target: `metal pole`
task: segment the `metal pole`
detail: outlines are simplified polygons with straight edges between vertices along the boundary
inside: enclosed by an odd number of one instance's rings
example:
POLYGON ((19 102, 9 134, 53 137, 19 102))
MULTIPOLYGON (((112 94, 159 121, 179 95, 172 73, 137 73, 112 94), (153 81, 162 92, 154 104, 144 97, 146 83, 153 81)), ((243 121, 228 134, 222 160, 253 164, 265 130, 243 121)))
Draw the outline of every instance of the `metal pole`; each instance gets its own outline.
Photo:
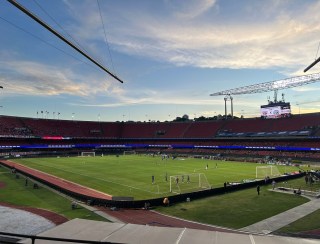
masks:
POLYGON ((230 96, 231 104, 231 117, 233 120, 233 98, 234 97, 230 96))
POLYGON ((14 0, 6 0, 13 5, 21 11, 30 17, 42 26, 48 30, 60 39, 66 43, 74 49, 80 53, 88 59, 95 64, 100 68, 106 72, 115 79, 122 83, 124 82, 118 77, 106 68, 96 61, 83 51, 80 49, 74 44, 68 40, 62 35, 55 30, 43 21, 38 17, 32 13, 27 9, 18 3, 14 0))
POLYGON ((225 119, 227 119, 227 98, 223 99, 225 100, 225 119))
POLYGON ((305 67, 304 72, 306 72, 310 69, 316 64, 319 62, 320 62, 320 57, 317 59, 306 68, 305 67))

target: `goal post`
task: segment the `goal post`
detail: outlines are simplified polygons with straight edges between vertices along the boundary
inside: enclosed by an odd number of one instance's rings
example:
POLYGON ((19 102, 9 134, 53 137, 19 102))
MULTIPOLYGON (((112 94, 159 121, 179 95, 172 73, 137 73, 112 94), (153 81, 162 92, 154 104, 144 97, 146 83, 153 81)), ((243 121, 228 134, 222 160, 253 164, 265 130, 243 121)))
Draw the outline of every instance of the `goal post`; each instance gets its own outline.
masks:
POLYGON ((211 187, 204 173, 191 173, 193 174, 188 174, 174 175, 170 176, 170 192, 178 194, 183 193, 202 190, 205 189, 210 189, 211 187))
POLYGON ((277 176, 281 175, 277 167, 273 165, 269 165, 267 166, 257 166, 256 169, 256 177, 257 179, 260 178, 270 177, 277 176))
POLYGON ((132 150, 128 150, 130 151, 123 151, 123 155, 135 155, 136 153, 136 151, 132 150))
POLYGON ((81 156, 84 157, 89 157, 87 156, 95 157, 95 152, 93 151, 83 151, 85 152, 81 152, 81 156))

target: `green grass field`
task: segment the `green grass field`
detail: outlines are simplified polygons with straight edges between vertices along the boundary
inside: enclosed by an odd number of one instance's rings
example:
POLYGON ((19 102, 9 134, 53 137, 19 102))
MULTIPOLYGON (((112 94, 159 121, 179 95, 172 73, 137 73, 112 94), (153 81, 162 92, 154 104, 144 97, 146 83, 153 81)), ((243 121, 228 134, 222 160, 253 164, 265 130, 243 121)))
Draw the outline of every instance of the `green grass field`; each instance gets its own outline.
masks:
POLYGON ((238 229, 252 224, 302 204, 309 201, 306 198, 298 196, 268 191, 271 186, 262 186, 260 195, 258 196, 255 188, 248 189, 206 198, 183 203, 175 204, 169 207, 157 207, 156 210, 169 215, 204 223, 238 229))
MULTIPOLYGON (((160 156, 126 155, 128 156, 80 157, 40 158, 15 159, 15 162, 23 164, 29 167, 37 169, 97 190, 116 196, 131 196, 135 199, 147 199, 168 196, 175 193, 170 193, 170 176, 179 175, 180 182, 177 186, 172 179, 172 190, 179 192, 183 192, 199 190, 198 183, 192 184, 186 184, 187 176, 192 176, 191 181, 196 183, 197 174, 201 174, 201 181, 205 186, 207 182, 212 187, 222 187, 224 182, 238 182, 256 178, 256 167, 258 164, 252 163, 217 161, 201 159, 187 158, 173 159, 162 160, 160 156), (155 178, 155 182, 152 185, 152 174, 155 178), (181 175, 184 175, 184 182, 182 182, 181 175), (208 164, 208 169, 205 168, 208 164)), ((281 173, 297 171, 297 167, 285 166, 276 166, 281 173)))
POLYGON ((18 206, 24 206, 36 208, 46 209, 64 216, 69 219, 78 218, 96 220, 103 221, 107 220, 92 212, 79 206, 74 210, 71 209, 71 200, 65 198, 41 186, 39 189, 33 189, 32 185, 25 186, 25 182, 24 178, 16 179, 15 175, 13 174, 7 169, 0 167, 0 182, 6 185, 0 189, 0 202, 3 202, 18 206))
POLYGON ((319 230, 320 228, 320 221, 319 223, 320 215, 320 210, 318 210, 314 212, 282 228, 277 231, 280 233, 299 233, 305 231, 319 230))
MULTIPOLYGON (((187 158, 183 160, 161 160, 161 157, 132 155, 118 157, 114 156, 94 157, 39 158, 21 159, 14 160, 17 162, 99 190, 117 196, 133 196, 137 199, 142 199, 166 196, 170 195, 169 188, 169 182, 165 181, 165 175, 176 175, 200 173, 205 174, 208 181, 213 187, 222 187, 224 182, 239 182, 243 180, 255 178, 256 167, 259 164, 249 163, 215 161, 187 158), (151 183, 151 175, 155 175, 155 185, 151 183), (208 170, 204 169, 208 163, 208 170)), ((255 188, 235 192, 207 198, 173 205, 168 208, 159 207, 155 210, 171 215, 201 222, 233 228, 240 228, 277 214, 308 201, 302 197, 272 192, 267 190, 271 185, 261 187, 261 195, 257 196, 255 188)), ((8 185, 12 185, 4 191, 1 189, 0 199, 5 199, 10 203, 18 205, 34 206, 46 208, 72 218, 75 213, 81 218, 98 218, 82 209, 83 213, 70 210, 70 201, 53 197, 51 192, 41 193, 30 188, 25 189, 23 179, 18 180, 12 179, 12 174, 0 172, 0 182, 4 182, 10 178, 8 185)), ((304 225, 303 220, 294 223, 280 231, 295 232, 303 230, 320 228, 318 221, 320 212, 319 211, 304 218, 308 221, 308 228, 304 225)), ((310 190, 320 190, 319 183, 312 186, 306 185, 303 178, 284 182, 278 182, 276 186, 292 187, 310 190)), ((280 173, 297 171, 297 167, 278 166, 280 173)), ((186 184, 180 182, 181 188, 186 184)))
MULTIPOLYGON (((306 197, 269 191, 273 187, 269 184, 261 187, 261 194, 258 196, 255 188, 248 189, 220 195, 197 200, 175 204, 169 207, 157 207, 156 210, 165 214, 204 223, 232 228, 241 228, 278 214, 289 209, 309 201, 306 197)), ((320 229, 320 211, 318 210, 313 213, 294 222, 282 228, 277 232, 296 233, 309 230, 320 229)), ((283 187, 291 187, 309 190, 319 191, 320 187, 320 183, 316 182, 311 186, 306 184, 303 178, 299 178, 285 182, 278 182, 276 186, 283 187)))

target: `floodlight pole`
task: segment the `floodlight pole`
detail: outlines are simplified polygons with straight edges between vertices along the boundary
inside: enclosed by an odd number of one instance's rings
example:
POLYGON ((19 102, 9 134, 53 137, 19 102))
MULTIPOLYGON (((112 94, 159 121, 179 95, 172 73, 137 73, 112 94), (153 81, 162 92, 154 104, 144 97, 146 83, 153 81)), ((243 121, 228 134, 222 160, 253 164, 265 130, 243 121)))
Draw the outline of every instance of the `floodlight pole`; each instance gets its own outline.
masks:
MULTIPOLYGON (((0 86, 1 89, 3 89, 3 86, 0 86)), ((3 106, 0 106, 1 109, 3 106)))
POLYGON ((227 97, 228 96, 224 97, 225 105, 225 119, 227 119, 227 97))
POLYGON ((231 106, 231 117, 233 120, 233 98, 230 94, 231 106))
POLYGON ((233 120, 233 97, 229 94, 224 97, 225 105, 225 119, 227 119, 227 103, 228 99, 230 99, 231 105, 231 117, 233 120))

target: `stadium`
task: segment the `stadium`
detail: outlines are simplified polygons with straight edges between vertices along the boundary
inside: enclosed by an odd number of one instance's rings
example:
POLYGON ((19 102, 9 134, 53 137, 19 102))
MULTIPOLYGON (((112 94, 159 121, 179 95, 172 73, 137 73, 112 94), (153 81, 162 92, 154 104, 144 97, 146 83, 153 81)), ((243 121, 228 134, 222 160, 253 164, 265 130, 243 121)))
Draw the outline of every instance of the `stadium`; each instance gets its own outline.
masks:
MULTIPOLYGON (((50 187, 79 201, 94 206, 104 206, 108 208, 144 208, 147 202, 151 208, 163 205, 163 198, 168 197, 172 205, 190 199, 195 200, 211 196, 224 194, 226 190, 230 192, 253 188, 258 184, 271 184, 271 179, 275 178, 278 183, 302 177, 318 163, 318 125, 320 118, 318 113, 298 115, 274 120, 267 120, 259 118, 207 121, 165 122, 102 122, 55 120, 5 116, 1 116, 1 164, 6 168, 14 169, 23 179, 28 176, 30 180, 50 187), (82 193, 80 188, 73 189, 57 183, 46 175, 39 174, 38 170, 104 192, 105 194, 82 193), (114 184, 102 189, 95 184, 88 184, 92 179, 89 174, 94 174, 97 182, 105 175, 103 185, 114 184), (239 175, 229 173, 237 167, 231 162, 242 162, 238 170, 239 175), (118 180, 108 181, 110 171, 114 171, 118 180), (94 167, 98 168, 94 170, 102 171, 103 175, 88 171, 94 167), (187 176, 192 177, 197 176, 191 180, 195 185, 187 183, 187 176), (226 130, 231 131, 239 136, 231 136, 226 130), (107 168, 97 165, 102 163, 109 164, 107 168), (180 182, 177 188, 176 177, 185 182, 180 182), (155 185, 151 180, 151 175, 155 175, 155 185), (264 170, 269 167, 274 167, 274 173, 270 170, 264 170), (229 163, 231 168, 221 171, 229 163), (121 184, 126 186, 118 192, 121 184), (224 174, 222 179, 217 179, 220 174, 224 174), (79 174, 76 179, 70 176, 79 174), (266 176, 271 178, 265 183, 266 176), (134 164, 133 169, 127 164, 134 164), (225 188, 224 182, 229 182, 225 188), (246 172, 243 176, 241 170, 246 172), (261 174, 257 172, 261 168, 261 174)), ((315 189, 305 189, 305 194, 317 195, 319 179, 316 172, 313 175, 315 189)))
MULTIPOLYGON (((38 109, 35 116, 25 116, 28 105, 19 102, 17 115, 6 109, 0 116, 0 243, 233 243, 317 243, 320 236, 319 211, 320 185, 320 113, 316 111, 300 113, 293 112, 291 103, 277 97, 279 90, 303 87, 320 81, 319 72, 244 86, 234 85, 232 89, 213 93, 209 96, 224 96, 224 114, 199 115, 202 111, 195 111, 192 119, 182 110, 183 117, 173 116, 172 109, 167 119, 153 120, 146 110, 142 109, 143 119, 133 119, 134 115, 120 113, 121 119, 101 119, 100 112, 97 119, 77 119, 73 111, 71 119, 63 118, 61 112, 52 112, 52 118, 47 110, 38 109), (255 103, 254 116, 244 116, 243 110, 250 109, 250 105, 242 105, 241 99, 246 99, 245 95, 274 91, 274 100, 268 99, 267 104, 255 103), (241 116, 234 116, 234 98, 239 95, 235 109, 242 111, 241 116), (231 105, 229 114, 228 101, 231 105)), ((68 38, 16 1, 8 0, 7 4, 16 8, 76 51, 82 58, 71 57, 81 63, 83 57, 107 74, 112 81, 125 82, 93 57, 72 38, 68 38)), ((4 76, 0 80, 2 110, 10 107, 11 95, 18 85, 12 84, 17 80, 39 79, 45 83, 49 76, 44 76, 40 69, 50 72, 40 65, 34 70, 25 62, 21 67, 25 74, 12 72, 13 62, 8 65, 3 61, 4 76)), ((72 99, 78 100, 73 93, 87 96, 86 89, 102 89, 98 82, 76 87, 59 71, 54 69, 59 79, 53 86, 57 89, 46 91, 46 85, 36 85, 45 101, 66 100, 58 105, 68 107, 67 95, 57 95, 60 88, 71 89, 72 99), (52 100, 48 94, 57 97, 52 100)), ((108 46, 106 32, 103 20, 102 1, 97 0, 98 13, 104 30, 104 38, 108 46)), ((29 31, 5 19, 6 15, 0 12, 0 20, 30 35, 29 31)), ((95 107, 91 103, 95 94, 86 99, 81 106, 95 107)), ((48 16, 41 4, 34 0, 34 4, 48 16)), ((24 93, 33 92, 33 87, 24 86, 24 93)), ((305 73, 320 61, 316 60, 305 69, 305 73)), ((47 45, 52 45, 40 37, 36 37, 47 45)), ((11 96, 18 101, 24 95, 11 96)), ((61 6, 72 6, 66 0, 61 6)), ((145 94, 150 90, 139 87, 145 94)), ((170 8, 174 8, 173 3, 166 2, 170 8)), ((180 92, 172 86, 173 94, 180 92)), ((185 12, 178 17, 185 20, 185 12)), ((6 59, 10 60, 5 52, 1 52, 6 59)), ((66 73, 72 76, 71 67, 66 73)), ((217 4, 213 1, 208 9, 217 4)), ((154 105, 152 111, 161 107, 154 105)), ((223 106, 219 102, 219 111, 223 106)), ((89 8, 86 2, 84 9, 89 8)))

